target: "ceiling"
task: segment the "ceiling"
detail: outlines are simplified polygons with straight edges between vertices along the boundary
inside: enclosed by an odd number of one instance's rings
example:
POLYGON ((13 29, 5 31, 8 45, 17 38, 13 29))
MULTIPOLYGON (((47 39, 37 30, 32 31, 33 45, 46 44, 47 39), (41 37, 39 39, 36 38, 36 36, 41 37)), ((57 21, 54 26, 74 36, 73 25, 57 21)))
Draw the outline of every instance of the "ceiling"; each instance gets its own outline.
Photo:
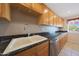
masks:
POLYGON ((47 6, 52 10, 59 16, 65 18, 63 19, 67 19, 75 17, 79 17, 79 3, 46 3, 47 6))

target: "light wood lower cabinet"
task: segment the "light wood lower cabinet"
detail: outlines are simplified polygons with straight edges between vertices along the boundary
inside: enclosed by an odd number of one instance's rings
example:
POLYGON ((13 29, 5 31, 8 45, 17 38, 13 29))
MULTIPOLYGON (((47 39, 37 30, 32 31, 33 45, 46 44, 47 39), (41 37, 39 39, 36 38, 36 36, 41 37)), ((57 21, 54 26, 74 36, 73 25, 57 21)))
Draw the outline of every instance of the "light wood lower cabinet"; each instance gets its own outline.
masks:
POLYGON ((49 54, 49 41, 45 41, 47 42, 42 43, 31 48, 27 50, 25 50, 16 54, 16 56, 48 56, 49 54))
POLYGON ((60 39, 58 39, 58 41, 56 43, 56 53, 59 54, 59 53, 64 46, 67 41, 67 33, 65 36, 60 39))

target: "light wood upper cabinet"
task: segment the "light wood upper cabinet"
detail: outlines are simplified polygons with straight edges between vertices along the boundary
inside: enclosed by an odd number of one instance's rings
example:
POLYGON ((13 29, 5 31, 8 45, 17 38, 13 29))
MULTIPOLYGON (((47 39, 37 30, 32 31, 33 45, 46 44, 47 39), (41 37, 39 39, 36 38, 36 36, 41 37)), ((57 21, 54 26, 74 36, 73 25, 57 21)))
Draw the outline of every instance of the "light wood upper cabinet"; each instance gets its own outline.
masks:
POLYGON ((48 21, 49 23, 48 14, 49 13, 46 13, 44 14, 40 16, 39 16, 38 20, 38 24, 43 25, 49 25, 48 21))
POLYGON ((61 27, 65 26, 64 25, 64 19, 60 18, 62 17, 57 16, 55 17, 54 18, 54 26, 61 27))
POLYGON ((44 10, 43 4, 39 3, 32 3, 32 9, 41 14, 43 14, 44 10))
POLYGON ((34 11, 38 13, 42 14, 44 10, 43 5, 42 3, 20 3, 20 5, 22 5, 27 8, 29 8, 34 11))
MULTIPOLYGON (((32 15, 34 16, 34 15, 38 16, 37 23, 37 24, 42 25, 51 25, 58 26, 62 25, 62 27, 64 23, 62 19, 58 16, 45 5, 41 3, 20 3, 16 4, 17 8, 23 10, 21 11, 27 12, 32 15)), ((13 4, 13 6, 14 6, 14 5, 13 4)))
POLYGON ((43 25, 49 25, 49 18, 48 20, 49 16, 48 18, 49 14, 49 9, 45 7, 47 6, 43 6, 44 11, 43 14, 38 17, 38 24, 43 25))
POLYGON ((48 18, 49 22, 47 22, 51 25, 55 24, 54 23, 54 13, 53 12, 49 10, 48 14, 48 18))
POLYGON ((55 14, 53 17, 53 25, 56 26, 57 26, 57 21, 58 23, 57 16, 55 14))
POLYGON ((66 25, 65 24, 65 22, 63 18, 62 20, 62 26, 66 25))
POLYGON ((29 8, 32 8, 32 3, 19 3, 29 8))
POLYGON ((60 18, 58 20, 59 23, 57 24, 62 27, 64 26, 64 19, 60 18))
POLYGON ((61 23, 61 18, 59 17, 57 17, 57 23, 56 23, 58 27, 62 26, 61 23))
POLYGON ((9 4, 5 3, 6 4, 1 3, 3 4, 0 4, 0 19, 5 20, 11 21, 10 12, 10 8, 9 4))
POLYGON ((49 10, 50 9, 45 6, 43 6, 44 8, 43 7, 44 11, 43 13, 38 19, 38 24, 45 25, 53 25, 53 19, 54 13, 53 12, 49 10))

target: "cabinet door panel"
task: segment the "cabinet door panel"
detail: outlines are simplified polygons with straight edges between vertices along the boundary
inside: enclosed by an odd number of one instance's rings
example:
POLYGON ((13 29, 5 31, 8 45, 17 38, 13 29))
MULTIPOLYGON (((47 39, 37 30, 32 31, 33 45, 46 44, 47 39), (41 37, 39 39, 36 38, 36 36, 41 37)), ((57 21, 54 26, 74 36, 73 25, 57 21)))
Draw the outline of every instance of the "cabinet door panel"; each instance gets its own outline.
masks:
POLYGON ((6 4, 1 3, 3 4, 0 4, 0 17, 9 21, 11 20, 10 15, 10 8, 9 4, 5 3, 6 4))
POLYGON ((38 50, 40 51, 36 54, 39 56, 48 56, 48 49, 47 51, 48 47, 47 49, 43 49, 43 51, 38 50))
POLYGON ((49 24, 48 21, 49 23, 48 14, 49 13, 46 13, 42 15, 38 18, 38 24, 47 25, 49 24))
POLYGON ((57 17, 55 15, 54 20, 54 26, 57 26, 57 17))
POLYGON ((35 56, 36 54, 36 48, 34 47, 32 48, 31 48, 27 50, 25 50, 15 55, 20 56, 35 56))
POLYGON ((2 5, 0 3, 0 18, 2 15, 2 5))
POLYGON ((58 40, 56 43, 57 54, 59 54, 59 53, 64 46, 67 41, 67 35, 65 35, 65 36, 58 40))
POLYGON ((32 3, 32 9, 36 11, 37 11, 37 12, 42 14, 44 9, 43 10, 43 5, 40 3, 32 3))
POLYGON ((54 13, 53 12, 49 10, 48 14, 49 12, 48 16, 50 26, 51 25, 55 24, 54 23, 53 21, 54 19, 53 20, 54 13))
POLYGON ((36 47, 37 49, 37 53, 38 51, 37 55, 40 56, 48 56, 49 50, 49 42, 48 41, 44 43, 43 43, 36 47))
POLYGON ((19 3, 29 8, 32 8, 32 3, 19 3))

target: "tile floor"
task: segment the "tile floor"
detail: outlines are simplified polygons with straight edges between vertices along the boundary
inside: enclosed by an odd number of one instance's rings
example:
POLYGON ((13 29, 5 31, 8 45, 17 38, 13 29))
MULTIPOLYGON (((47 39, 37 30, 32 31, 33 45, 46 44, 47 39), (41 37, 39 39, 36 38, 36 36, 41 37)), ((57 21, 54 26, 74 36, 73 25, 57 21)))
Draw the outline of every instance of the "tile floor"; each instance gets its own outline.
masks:
POLYGON ((66 43, 61 51, 60 50, 59 56, 79 56, 79 35, 78 34, 76 35, 72 34, 74 35, 69 37, 71 37, 71 39, 69 38, 67 43, 66 43), (77 36, 77 37, 76 38, 76 36, 77 36))

